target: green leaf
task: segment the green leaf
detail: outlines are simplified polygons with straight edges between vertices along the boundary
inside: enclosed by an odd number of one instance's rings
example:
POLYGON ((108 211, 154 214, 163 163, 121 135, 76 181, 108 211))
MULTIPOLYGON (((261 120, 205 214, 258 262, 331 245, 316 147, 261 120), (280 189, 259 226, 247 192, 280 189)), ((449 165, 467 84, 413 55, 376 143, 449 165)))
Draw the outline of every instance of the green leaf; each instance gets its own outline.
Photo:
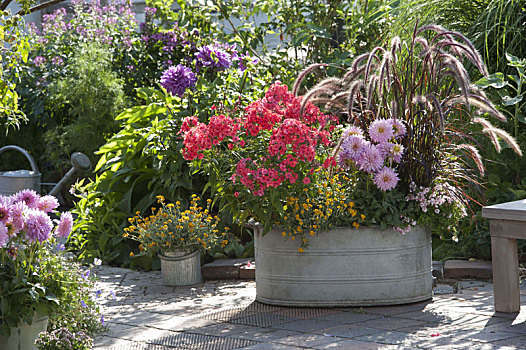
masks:
POLYGON ((508 65, 514 67, 520 68, 524 68, 526 65, 526 59, 522 59, 522 60, 512 54, 506 53, 506 57, 508 61, 508 65))
POLYGON ((516 104, 523 100, 523 96, 521 95, 515 96, 517 97, 512 98, 509 96, 505 96, 502 98, 503 104, 503 105, 507 106, 511 106, 516 104))
POLYGON ((126 110, 116 117, 116 120, 128 119, 127 122, 128 124, 137 122, 151 117, 156 115, 163 114, 167 113, 167 108, 164 106, 156 104, 151 104, 146 106, 137 106, 130 108, 126 110))
POLYGON ((481 88, 485 88, 490 86, 494 88, 500 89, 508 84, 505 78, 503 73, 498 72, 491 75, 487 77, 484 77, 480 79, 476 82, 476 85, 481 88))

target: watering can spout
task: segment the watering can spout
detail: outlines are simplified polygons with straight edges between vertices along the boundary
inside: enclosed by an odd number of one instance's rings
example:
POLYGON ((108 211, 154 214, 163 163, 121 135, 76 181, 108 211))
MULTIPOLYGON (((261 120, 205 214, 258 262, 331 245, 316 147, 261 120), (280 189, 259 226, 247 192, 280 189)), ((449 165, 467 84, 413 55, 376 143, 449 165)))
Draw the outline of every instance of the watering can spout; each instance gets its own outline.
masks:
POLYGON ((74 177, 77 171, 86 171, 90 169, 92 165, 88 157, 84 154, 79 152, 74 152, 71 157, 71 163, 73 167, 68 171, 65 175, 53 188, 50 192, 49 195, 57 196, 65 185, 74 177))

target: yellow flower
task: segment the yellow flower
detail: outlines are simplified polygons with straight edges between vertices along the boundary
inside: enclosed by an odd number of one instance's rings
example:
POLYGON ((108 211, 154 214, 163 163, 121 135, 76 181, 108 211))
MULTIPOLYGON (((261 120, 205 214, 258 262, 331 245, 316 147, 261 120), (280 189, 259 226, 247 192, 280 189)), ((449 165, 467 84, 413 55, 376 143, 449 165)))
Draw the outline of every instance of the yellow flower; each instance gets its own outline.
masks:
POLYGON ((302 248, 298 248, 298 252, 301 253, 305 252, 304 251, 304 249, 302 248))
POLYGON ((366 216, 363 214, 361 214, 361 219, 364 220, 366 216))
POLYGON ((356 222, 353 222, 352 226, 356 229, 358 229, 360 225, 356 222))
POLYGON ((133 251, 132 253, 131 251, 129 254, 130 257, 133 257, 134 255, 133 251))
POLYGON ((282 233, 282 237, 285 237, 286 236, 286 232, 284 230, 282 233))

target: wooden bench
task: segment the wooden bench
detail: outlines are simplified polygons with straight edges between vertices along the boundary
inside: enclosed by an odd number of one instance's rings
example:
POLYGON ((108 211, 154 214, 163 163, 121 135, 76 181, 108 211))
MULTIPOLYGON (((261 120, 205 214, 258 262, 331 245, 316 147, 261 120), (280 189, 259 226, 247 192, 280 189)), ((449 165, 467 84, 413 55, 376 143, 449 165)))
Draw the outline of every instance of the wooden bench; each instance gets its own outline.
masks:
POLYGON ((490 223, 494 295, 495 311, 499 312, 512 313, 520 311, 520 301, 518 253, 517 239, 526 239, 526 200, 520 200, 484 207, 482 209, 482 216, 489 219, 490 223))

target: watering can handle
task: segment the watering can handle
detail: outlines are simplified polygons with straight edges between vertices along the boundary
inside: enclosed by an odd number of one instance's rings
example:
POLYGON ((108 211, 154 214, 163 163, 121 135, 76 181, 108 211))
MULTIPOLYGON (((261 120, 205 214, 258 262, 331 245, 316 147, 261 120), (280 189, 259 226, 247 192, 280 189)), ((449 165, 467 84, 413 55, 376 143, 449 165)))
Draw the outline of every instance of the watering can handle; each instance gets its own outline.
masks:
POLYGON ((18 146, 13 145, 10 145, 0 148, 0 155, 4 152, 8 150, 14 150, 18 151, 24 155, 27 159, 31 165, 32 171, 39 174, 40 173, 39 171, 36 163, 32 156, 25 150, 22 148, 18 146))

